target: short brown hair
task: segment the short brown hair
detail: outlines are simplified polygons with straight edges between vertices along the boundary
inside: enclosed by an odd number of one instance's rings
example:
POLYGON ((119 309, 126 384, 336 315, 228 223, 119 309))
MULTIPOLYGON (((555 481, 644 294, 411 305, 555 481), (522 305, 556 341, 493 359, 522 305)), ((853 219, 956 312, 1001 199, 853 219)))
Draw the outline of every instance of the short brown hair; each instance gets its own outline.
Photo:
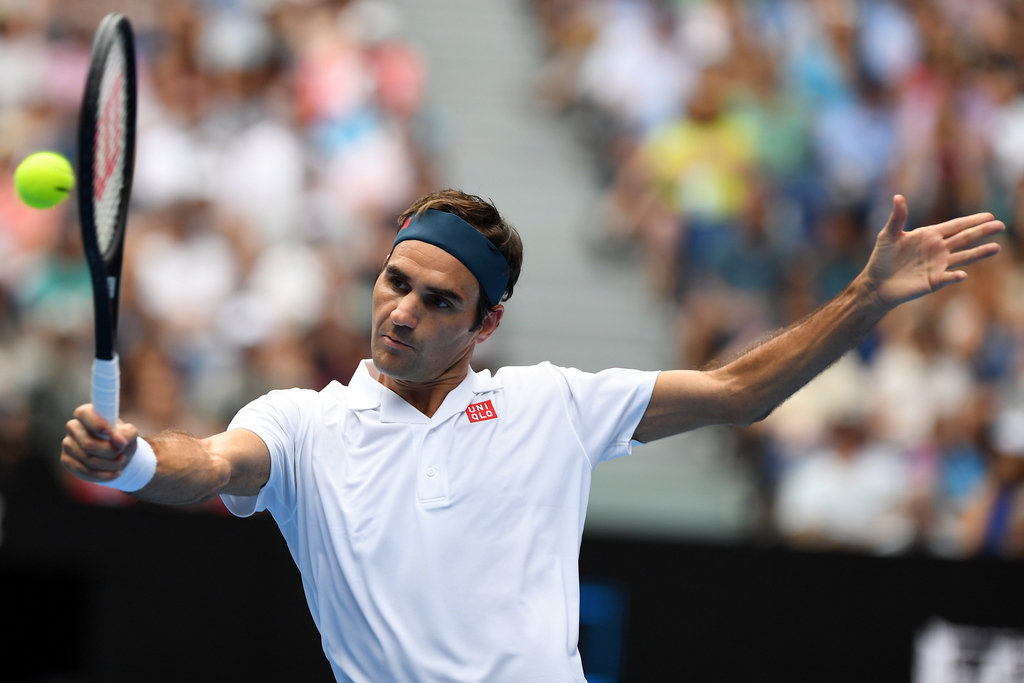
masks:
MULTIPOLYGON (((523 260, 523 245, 519 234, 515 228, 506 221, 491 201, 454 189, 444 189, 421 197, 399 216, 397 223, 400 228, 410 216, 420 214, 428 209, 442 211, 453 214, 470 224, 494 244, 507 261, 509 268, 509 280, 500 301, 505 301, 511 298, 516 283, 521 272, 523 260)), ((482 324, 483 319, 491 308, 481 290, 477 319, 477 325, 482 324)))

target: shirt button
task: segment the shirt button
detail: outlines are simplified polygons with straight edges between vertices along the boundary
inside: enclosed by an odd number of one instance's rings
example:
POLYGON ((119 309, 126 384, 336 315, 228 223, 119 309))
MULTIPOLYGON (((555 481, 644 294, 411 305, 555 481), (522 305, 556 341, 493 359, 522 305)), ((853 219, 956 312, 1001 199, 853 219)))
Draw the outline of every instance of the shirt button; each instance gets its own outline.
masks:
POLYGON ((435 468, 431 467, 426 472, 426 473, 428 477, 432 477, 436 475, 437 471, 435 468))

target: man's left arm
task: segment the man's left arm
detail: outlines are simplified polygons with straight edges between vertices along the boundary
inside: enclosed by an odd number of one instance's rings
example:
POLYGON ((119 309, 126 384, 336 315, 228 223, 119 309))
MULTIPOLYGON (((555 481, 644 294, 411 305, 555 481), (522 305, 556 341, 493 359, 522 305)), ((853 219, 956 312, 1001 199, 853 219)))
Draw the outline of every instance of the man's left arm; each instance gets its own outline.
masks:
POLYGON ((748 425, 766 417, 771 411, 855 346, 891 308, 966 279, 964 266, 999 253, 999 245, 987 239, 1005 229, 990 213, 979 213, 907 232, 903 230, 907 215, 906 200, 897 194, 889 221, 879 234, 867 266, 843 292, 808 317, 778 333, 723 366, 704 371, 664 371, 658 378, 648 407, 633 436, 643 443, 711 424, 748 425))

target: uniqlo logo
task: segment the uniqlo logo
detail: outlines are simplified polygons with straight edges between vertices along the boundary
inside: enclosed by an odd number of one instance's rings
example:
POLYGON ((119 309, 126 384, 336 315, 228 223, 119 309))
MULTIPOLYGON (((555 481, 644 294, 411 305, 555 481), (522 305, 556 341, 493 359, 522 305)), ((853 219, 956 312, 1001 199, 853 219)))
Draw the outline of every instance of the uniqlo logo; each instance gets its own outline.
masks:
POLYGON ((490 400, 470 405, 465 411, 471 423, 474 423, 491 419, 495 419, 497 415, 490 400))

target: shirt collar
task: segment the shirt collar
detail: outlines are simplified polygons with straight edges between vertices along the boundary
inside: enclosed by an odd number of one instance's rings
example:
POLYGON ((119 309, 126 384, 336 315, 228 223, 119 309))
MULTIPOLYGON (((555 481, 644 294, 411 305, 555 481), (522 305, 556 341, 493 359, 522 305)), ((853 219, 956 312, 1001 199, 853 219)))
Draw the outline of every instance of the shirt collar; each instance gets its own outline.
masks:
POLYGON ((465 410, 476 395, 502 389, 501 381, 487 370, 476 372, 470 371, 462 382, 449 392, 442 404, 432 417, 428 418, 378 381, 380 374, 370 358, 361 361, 349 383, 348 408, 354 410, 366 410, 379 409, 381 422, 429 423, 442 421, 465 410))

